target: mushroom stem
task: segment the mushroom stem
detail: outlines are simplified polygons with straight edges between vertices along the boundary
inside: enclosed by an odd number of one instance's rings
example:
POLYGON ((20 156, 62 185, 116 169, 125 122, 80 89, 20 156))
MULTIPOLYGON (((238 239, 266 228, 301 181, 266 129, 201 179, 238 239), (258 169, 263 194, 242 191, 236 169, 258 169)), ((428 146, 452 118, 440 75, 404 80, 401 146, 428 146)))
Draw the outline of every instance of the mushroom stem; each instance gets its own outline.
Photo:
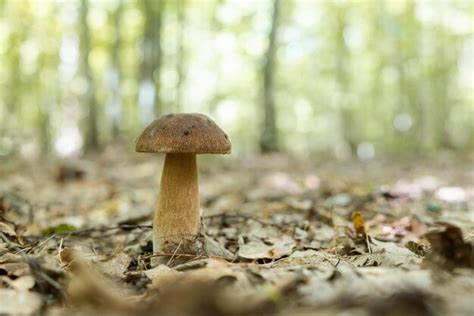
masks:
POLYGON ((199 207, 198 180, 196 154, 167 154, 165 160, 161 183, 160 195, 154 218, 153 229, 154 239, 153 248, 155 252, 166 251, 174 251, 179 246, 181 251, 192 251, 193 247, 193 241, 200 231, 201 221, 201 216, 199 207))

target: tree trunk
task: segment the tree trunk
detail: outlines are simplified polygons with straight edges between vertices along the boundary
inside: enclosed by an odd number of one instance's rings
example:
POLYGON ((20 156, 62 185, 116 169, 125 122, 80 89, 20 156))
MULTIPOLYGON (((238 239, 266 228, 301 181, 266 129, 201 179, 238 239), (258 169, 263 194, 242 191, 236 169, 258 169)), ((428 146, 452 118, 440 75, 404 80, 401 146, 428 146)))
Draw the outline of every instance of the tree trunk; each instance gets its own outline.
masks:
POLYGON ((209 28, 212 35, 212 41, 211 48, 213 51, 213 62, 211 67, 215 69, 214 73, 215 77, 214 83, 212 89, 213 93, 208 103, 208 112, 214 115, 218 105, 221 101, 227 97, 227 94, 223 91, 222 86, 222 75, 221 71, 222 59, 221 53, 219 52, 217 39, 220 31, 223 27, 222 23, 218 17, 218 12, 222 4, 222 0, 216 0, 214 4, 210 13, 209 24, 209 28))
POLYGON ((1 114, 3 114, 0 123, 0 136, 6 135, 9 136, 9 131, 18 127, 17 124, 12 124, 14 120, 10 119, 14 117, 21 121, 21 111, 22 105, 19 96, 21 96, 23 92, 23 82, 21 74, 21 58, 20 51, 21 43, 25 40, 28 29, 23 29, 13 33, 5 45, 7 47, 8 61, 3 60, 0 68, 2 77, 5 73, 9 73, 5 90, 0 92, 3 94, 1 98, 5 101, 4 110, 1 114))
POLYGON ((112 128, 112 136, 113 140, 117 140, 120 134, 119 124, 121 119, 122 107, 122 101, 120 92, 121 80, 121 62, 119 53, 121 49, 121 20, 123 8, 123 0, 118 0, 117 6, 113 16, 115 35, 115 39, 111 51, 112 68, 109 75, 109 87, 111 95, 111 99, 109 105, 109 112, 112 128))
POLYGON ((178 28, 176 60, 176 70, 178 78, 177 80, 176 91, 175 111, 180 112, 182 108, 182 104, 184 75, 184 63, 185 59, 184 52, 184 40, 185 16, 184 7, 185 5, 184 0, 176 0, 176 8, 178 28))
POLYGON ((44 156, 50 152, 51 148, 51 129, 50 125, 51 123, 49 107, 48 105, 51 105, 52 102, 49 98, 43 99, 38 95, 37 100, 42 100, 38 104, 37 122, 36 123, 38 131, 40 144, 41 154, 44 156))
POLYGON ((145 18, 144 32, 142 45, 143 59, 141 64, 140 79, 139 104, 142 111, 151 112, 156 116, 162 113, 162 106, 160 96, 160 78, 162 54, 161 47, 161 38, 162 20, 164 8, 164 2, 161 0, 142 0, 142 8, 145 18))
POLYGON ((275 61, 276 51, 276 41, 279 25, 279 12, 280 0, 274 0, 273 4, 272 25, 268 40, 269 42, 265 57, 265 61, 263 70, 264 74, 263 83, 263 103, 264 111, 263 130, 260 139, 260 150, 263 152, 271 152, 278 151, 279 149, 276 121, 276 114, 274 96, 275 61))
POLYGON ((335 76, 339 92, 339 96, 337 100, 338 129, 340 133, 338 143, 344 148, 350 149, 350 156, 357 150, 358 136, 354 127, 354 113, 347 97, 350 85, 350 76, 348 72, 349 67, 348 62, 350 58, 348 49, 344 39, 344 32, 347 24, 346 17, 345 8, 338 8, 334 15, 337 20, 336 27, 336 71, 335 76))
POLYGON ((91 45, 90 32, 87 20, 88 12, 88 0, 82 0, 80 14, 80 46, 81 66, 81 70, 87 82, 87 89, 84 95, 84 103, 88 110, 85 144, 85 148, 86 152, 95 151, 99 149, 98 114, 98 105, 95 93, 95 85, 91 67, 88 60, 88 56, 90 51, 91 45))

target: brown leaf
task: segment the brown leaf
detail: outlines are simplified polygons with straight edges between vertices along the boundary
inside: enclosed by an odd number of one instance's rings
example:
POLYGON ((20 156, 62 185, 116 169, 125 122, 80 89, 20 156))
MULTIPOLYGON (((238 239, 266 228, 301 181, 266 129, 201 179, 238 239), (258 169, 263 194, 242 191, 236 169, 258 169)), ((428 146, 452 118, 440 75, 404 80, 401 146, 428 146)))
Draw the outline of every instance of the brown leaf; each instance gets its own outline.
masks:
POLYGON ((352 220, 354 228, 357 234, 365 237, 367 232, 364 219, 360 212, 353 212, 352 215, 352 220))
POLYGON ((449 223, 439 223, 440 227, 436 230, 428 233, 423 236, 430 242, 433 251, 427 255, 424 261, 424 264, 433 264, 444 269, 450 270, 456 267, 463 267, 474 268, 474 245, 464 241, 461 229, 449 223))
POLYGON ((102 272, 108 275, 116 278, 120 278, 124 276, 124 273, 132 260, 130 256, 122 252, 116 254, 111 257, 107 258, 107 259, 96 262, 97 267, 102 272))
POLYGON ((285 237, 275 238, 271 240, 273 245, 267 245, 262 241, 258 240, 254 240, 240 246, 238 254, 241 258, 250 259, 277 259, 282 257, 286 255, 290 255, 292 251, 295 246, 295 242, 291 237, 283 236, 285 237))
POLYGON ((76 251, 72 251, 72 259, 70 266, 72 273, 72 279, 69 285, 68 292, 68 300, 71 305, 96 311, 96 315, 99 315, 99 311, 107 311, 117 315, 125 314, 129 314, 132 307, 120 291, 116 284, 112 282, 97 270, 95 266, 87 263, 78 255, 76 251))
POLYGON ((152 281, 148 284, 148 288, 151 289, 157 289, 166 284, 173 281, 180 273, 180 272, 174 270, 163 264, 161 264, 152 269, 145 271, 145 275, 152 281))
POLYGON ((59 257, 61 266, 64 267, 72 263, 74 259, 74 254, 73 249, 66 247, 62 249, 61 249, 59 253, 59 257))

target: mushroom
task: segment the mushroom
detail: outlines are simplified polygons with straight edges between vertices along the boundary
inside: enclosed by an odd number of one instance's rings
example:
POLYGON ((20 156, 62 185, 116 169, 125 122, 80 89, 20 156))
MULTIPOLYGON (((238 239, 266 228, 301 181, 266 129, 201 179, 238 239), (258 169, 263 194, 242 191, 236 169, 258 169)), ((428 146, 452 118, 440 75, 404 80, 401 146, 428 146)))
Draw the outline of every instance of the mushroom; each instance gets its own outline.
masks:
POLYGON ((136 143, 136 152, 166 153, 165 161, 161 181, 160 195, 154 215, 153 226, 153 248, 154 252, 172 253, 177 252, 193 254, 201 251, 200 247, 196 241, 200 234, 201 224, 201 214, 199 204, 198 181, 196 154, 229 154, 231 150, 231 144, 226 134, 211 119, 204 115, 195 113, 189 114, 169 114, 158 118, 145 128, 136 143))

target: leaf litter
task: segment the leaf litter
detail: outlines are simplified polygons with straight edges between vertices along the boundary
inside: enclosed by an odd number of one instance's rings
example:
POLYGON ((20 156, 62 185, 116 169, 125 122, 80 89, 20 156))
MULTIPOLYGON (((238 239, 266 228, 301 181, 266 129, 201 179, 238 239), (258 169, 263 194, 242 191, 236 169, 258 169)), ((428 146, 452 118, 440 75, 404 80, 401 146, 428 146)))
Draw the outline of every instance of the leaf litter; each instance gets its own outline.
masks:
POLYGON ((338 315, 346 313, 358 315, 472 315, 474 287, 474 199, 471 170, 465 165, 454 166, 448 176, 434 163, 419 170, 408 164, 329 164, 315 168, 311 163, 295 162, 285 157, 252 157, 243 162, 218 165, 215 161, 203 162, 200 191, 207 254, 198 255, 151 253, 151 211, 156 200, 159 170, 157 162, 127 160, 117 155, 104 156, 93 160, 48 163, 41 166, 30 163, 5 176, 0 185, 0 314, 113 315, 311 315, 315 314, 338 315), (166 256, 165 264, 157 264, 154 258, 166 256), (400 171, 410 169, 405 178, 399 178, 400 171))

